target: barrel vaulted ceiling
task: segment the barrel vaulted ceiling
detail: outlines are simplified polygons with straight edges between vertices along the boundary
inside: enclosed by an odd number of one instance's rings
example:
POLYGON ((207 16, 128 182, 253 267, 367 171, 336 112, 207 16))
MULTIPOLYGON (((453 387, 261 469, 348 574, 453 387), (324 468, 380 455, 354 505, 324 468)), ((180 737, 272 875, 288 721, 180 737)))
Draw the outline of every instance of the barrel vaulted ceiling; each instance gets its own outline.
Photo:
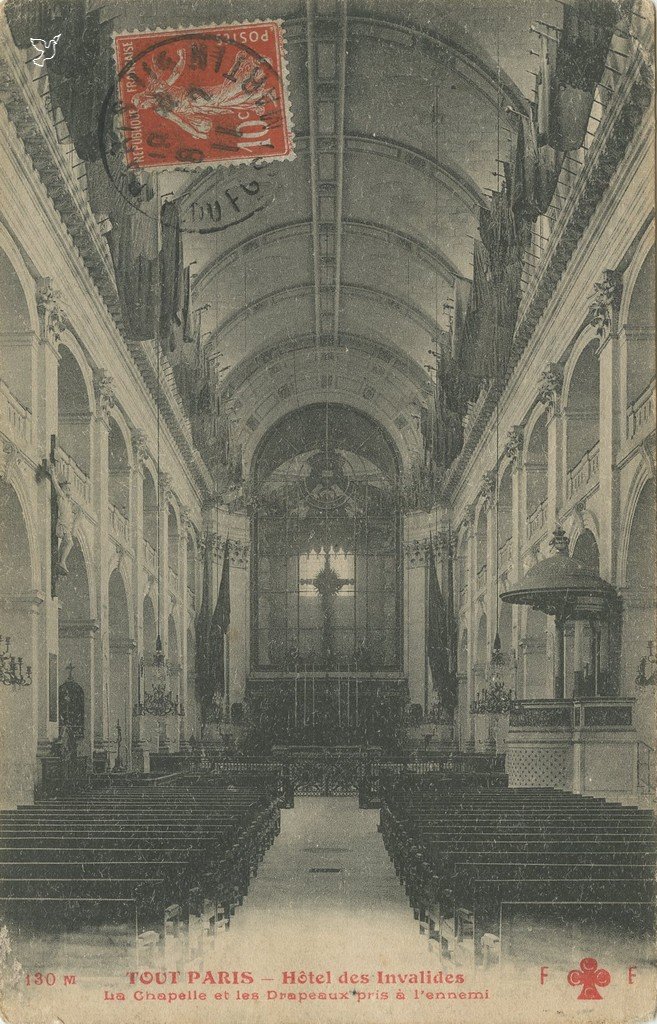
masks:
POLYGON ((193 266, 193 307, 203 309, 202 333, 220 382, 232 402, 233 423, 246 448, 255 446, 259 428, 296 404, 331 391, 331 400, 348 400, 386 420, 402 451, 419 442, 417 407, 429 385, 426 368, 449 342, 448 309, 456 278, 470 278, 478 210, 497 186, 498 158, 508 159, 510 141, 503 108, 522 105, 532 95, 537 45, 530 27, 540 21, 560 25, 563 11, 557 0, 332 0, 273 0, 234 0, 221 7, 213 0, 180 4, 165 0, 141 0, 117 13, 115 30, 282 18, 286 30, 290 101, 296 138, 296 159, 254 169, 241 165, 161 174, 161 191, 180 195, 186 219, 199 229, 185 233, 185 261, 193 266))

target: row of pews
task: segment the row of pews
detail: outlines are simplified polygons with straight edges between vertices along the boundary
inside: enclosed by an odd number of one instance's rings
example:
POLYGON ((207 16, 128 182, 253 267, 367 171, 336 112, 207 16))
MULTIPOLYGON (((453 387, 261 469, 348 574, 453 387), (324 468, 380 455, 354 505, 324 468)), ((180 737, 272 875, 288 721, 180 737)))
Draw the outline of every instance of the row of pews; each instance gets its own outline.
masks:
POLYGON ((508 957, 522 954, 523 942, 549 918, 557 929, 567 924, 594 927, 597 921, 608 934, 613 927, 621 934, 639 938, 653 931, 657 845, 653 812, 550 789, 501 789, 457 788, 445 783, 442 789, 425 777, 408 775, 384 783, 380 829, 386 847, 429 944, 446 959, 465 966, 498 962, 501 953, 508 957), (524 923, 524 935, 518 932, 518 921, 524 923))
POLYGON ((179 774, 158 785, 124 786, 42 801, 0 813, 0 916, 24 949, 30 940, 54 939, 87 949, 90 942, 124 952, 128 962, 136 948, 143 963, 162 961, 170 965, 202 961, 243 900, 265 854, 280 830, 280 802, 272 793, 272 784, 257 785, 253 779, 240 786, 214 778, 179 774))

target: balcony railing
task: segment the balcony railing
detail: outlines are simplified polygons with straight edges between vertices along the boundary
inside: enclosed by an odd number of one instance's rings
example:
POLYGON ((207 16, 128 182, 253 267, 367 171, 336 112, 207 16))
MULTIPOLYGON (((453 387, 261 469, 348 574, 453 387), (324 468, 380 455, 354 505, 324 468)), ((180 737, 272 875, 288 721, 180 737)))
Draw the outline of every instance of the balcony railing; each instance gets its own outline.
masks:
POLYGON ((571 699, 539 699, 515 701, 510 713, 510 728, 526 729, 530 728, 549 730, 557 728, 576 729, 631 729, 633 725, 633 699, 605 698, 592 697, 571 699))
POLYGON ((144 537, 143 544, 143 555, 145 566, 150 569, 156 572, 157 566, 157 556, 154 548, 144 537))
POLYGON ((588 451, 584 455, 576 465, 567 472, 567 498, 570 499, 597 481, 599 473, 599 441, 588 451))
POLYGON ((75 501, 88 508, 91 504, 91 482, 89 476, 84 472, 70 455, 61 449, 59 449, 57 456, 59 462, 64 468, 63 476, 70 481, 72 495, 75 501))
POLYGON ((124 544, 129 545, 130 539, 130 525, 128 519, 118 507, 111 505, 109 520, 111 533, 114 538, 124 544))
POLYGON ((649 427, 655 426, 655 382, 653 381, 649 386, 630 406, 627 413, 626 435, 628 440, 633 439, 637 434, 642 433, 649 427))
POLYGON ((15 398, 5 381, 0 380, 0 414, 9 427, 9 433, 16 441, 23 441, 27 444, 31 443, 32 421, 31 413, 15 398))
POLYGON ((547 521, 547 497, 527 516, 527 535, 530 540, 536 535, 540 533, 545 528, 547 521))

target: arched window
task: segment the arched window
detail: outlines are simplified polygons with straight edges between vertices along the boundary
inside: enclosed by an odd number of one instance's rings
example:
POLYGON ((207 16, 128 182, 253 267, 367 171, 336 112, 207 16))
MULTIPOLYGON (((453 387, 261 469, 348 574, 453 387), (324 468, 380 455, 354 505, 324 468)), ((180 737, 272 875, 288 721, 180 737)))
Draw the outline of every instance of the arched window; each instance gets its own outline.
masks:
POLYGON ((398 458, 384 429, 354 408, 335 405, 312 405, 288 414, 271 429, 259 447, 254 461, 258 511, 254 519, 254 599, 251 621, 254 626, 253 656, 257 666, 292 667, 300 662, 328 667, 359 663, 363 669, 399 667, 401 659, 399 619, 401 598, 398 547, 398 512, 394 497, 398 474, 398 458))
POLYGON ((108 495, 110 503, 125 516, 129 516, 130 490, 130 464, 128 451, 123 434, 116 421, 111 417, 108 444, 108 466, 109 472, 108 495))
POLYGON ((86 382, 78 361, 69 348, 61 344, 59 349, 60 359, 58 373, 58 429, 57 444, 75 464, 72 468, 73 475, 77 475, 76 468, 88 479, 90 474, 91 451, 90 434, 91 410, 86 382))
POLYGON ((524 464, 526 495, 526 541, 531 544, 544 532, 547 521, 548 453, 547 414, 543 412, 534 425, 526 446, 524 464))
POLYGON ((600 408, 600 379, 599 362, 594 343, 590 343, 580 354, 571 377, 565 409, 566 443, 566 500, 570 501, 588 490, 598 478, 599 426, 600 408))

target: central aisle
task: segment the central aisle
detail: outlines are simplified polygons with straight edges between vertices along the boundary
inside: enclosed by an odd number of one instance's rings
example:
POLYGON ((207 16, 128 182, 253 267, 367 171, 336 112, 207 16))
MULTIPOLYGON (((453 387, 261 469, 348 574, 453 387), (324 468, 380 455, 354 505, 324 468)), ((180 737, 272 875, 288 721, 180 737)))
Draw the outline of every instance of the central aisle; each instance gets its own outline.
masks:
POLYGON ((296 797, 295 808, 281 811, 281 834, 268 852, 244 904, 233 918, 224 947, 227 959, 234 963, 271 963, 271 977, 278 979, 281 970, 372 970, 373 964, 382 969, 401 970, 421 966, 427 959, 427 941, 421 937, 406 895, 397 878, 378 831, 379 811, 359 809, 355 797, 296 797))

